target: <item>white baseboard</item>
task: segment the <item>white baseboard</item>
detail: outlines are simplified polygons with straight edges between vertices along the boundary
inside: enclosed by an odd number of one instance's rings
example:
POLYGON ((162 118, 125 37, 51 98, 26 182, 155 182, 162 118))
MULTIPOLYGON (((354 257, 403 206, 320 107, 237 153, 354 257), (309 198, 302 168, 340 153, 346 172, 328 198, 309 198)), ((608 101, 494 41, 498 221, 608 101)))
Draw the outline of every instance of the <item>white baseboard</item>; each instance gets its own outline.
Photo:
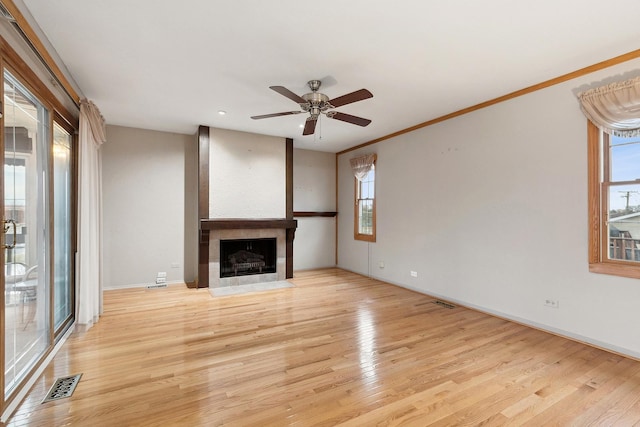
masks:
MULTIPOLYGON (((544 324, 484 307, 465 301, 434 293, 428 293, 423 290, 413 286, 394 282, 378 277, 371 275, 370 278, 414 291, 433 298, 440 299, 496 317, 511 321, 546 332, 589 345, 593 347, 601 349, 640 361, 640 353, 627 348, 621 347, 585 336, 544 324)), ((349 271, 358 274, 367 275, 340 267, 345 271, 349 271)))
MULTIPOLYGON (((115 290, 119 289, 140 288, 145 288, 149 286, 156 286, 156 283, 151 281, 146 283, 141 283, 121 285, 107 285, 103 286, 103 290, 115 290)), ((164 284, 169 285, 180 284, 184 284, 185 282, 181 280, 176 280, 172 281, 168 281, 164 284)))
MULTIPOLYGON (((563 337, 571 340, 580 342, 591 346, 618 354, 640 361, 640 353, 626 348, 621 347, 585 336, 534 321, 487 308, 471 303, 432 293, 427 293, 417 288, 392 282, 391 284, 408 289, 429 296, 459 305, 468 308, 487 314, 504 319, 563 337)), ((382 279, 371 277, 377 280, 382 280, 382 279)))
POLYGON ((337 266, 335 265, 329 265, 327 266, 323 266, 306 268, 296 269, 293 270, 294 274, 297 272, 302 272, 319 270, 337 268, 337 266))

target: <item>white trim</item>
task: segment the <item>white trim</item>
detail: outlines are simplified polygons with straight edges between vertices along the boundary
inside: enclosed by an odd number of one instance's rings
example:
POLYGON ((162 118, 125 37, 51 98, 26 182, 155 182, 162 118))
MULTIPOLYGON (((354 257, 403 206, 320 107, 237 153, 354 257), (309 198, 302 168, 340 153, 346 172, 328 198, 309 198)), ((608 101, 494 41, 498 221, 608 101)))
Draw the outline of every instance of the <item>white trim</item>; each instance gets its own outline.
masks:
POLYGON ((593 339, 582 335, 576 334, 544 324, 483 307, 464 301, 433 293, 428 294, 422 290, 408 285, 393 283, 374 277, 372 278, 420 293, 427 296, 453 303, 490 315, 511 321, 546 332, 554 334, 570 340, 577 341, 601 349, 609 351, 638 360, 640 360, 640 353, 608 343, 593 339))
MULTIPOLYGON (((115 290, 119 289, 140 288, 145 288, 151 285, 155 287, 156 283, 153 281, 149 281, 151 282, 120 285, 113 285, 103 286, 103 290, 115 290)), ((167 281, 165 285, 185 284, 185 281, 181 280, 175 280, 171 281, 167 281)))
MULTIPOLYGON (((408 285, 398 283, 374 276, 370 276, 370 278, 386 283, 410 290, 434 298, 439 299, 487 314, 496 317, 511 321, 546 332, 554 334, 564 338, 579 342, 601 349, 625 356, 640 361, 640 353, 632 350, 594 339, 551 326, 494 310, 461 300, 433 293, 428 293, 421 289, 408 285)), ((365 276, 365 274, 339 267, 338 268, 365 276)))

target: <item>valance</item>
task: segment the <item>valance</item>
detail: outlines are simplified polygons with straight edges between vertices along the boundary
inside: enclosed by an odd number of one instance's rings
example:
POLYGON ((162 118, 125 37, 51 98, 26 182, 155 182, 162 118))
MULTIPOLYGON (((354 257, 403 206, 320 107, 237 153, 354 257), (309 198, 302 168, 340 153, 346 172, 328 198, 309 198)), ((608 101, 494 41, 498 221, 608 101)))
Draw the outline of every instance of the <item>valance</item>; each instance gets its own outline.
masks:
POLYGON ((351 167, 355 177, 360 181, 364 179, 371 170, 376 159, 376 154, 367 154, 367 155, 351 159, 350 160, 351 167))
POLYGON ((581 104, 581 108, 586 117, 606 133, 617 136, 626 137, 640 136, 640 76, 626 81, 617 82, 589 90, 577 95, 581 104))
POLYGON ((98 108, 93 102, 85 99, 80 101, 80 112, 87 120, 95 143, 99 146, 105 142, 106 142, 106 129, 105 120, 98 108))

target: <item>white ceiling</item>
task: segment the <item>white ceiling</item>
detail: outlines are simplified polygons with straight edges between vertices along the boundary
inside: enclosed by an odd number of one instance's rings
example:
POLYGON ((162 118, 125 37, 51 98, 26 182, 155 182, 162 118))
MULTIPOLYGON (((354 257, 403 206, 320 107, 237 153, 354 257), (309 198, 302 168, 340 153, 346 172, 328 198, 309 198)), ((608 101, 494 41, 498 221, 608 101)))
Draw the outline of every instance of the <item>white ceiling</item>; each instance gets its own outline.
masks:
POLYGON ((443 115, 640 48, 640 0, 543 0, 531 1, 501 0, 401 0, 394 2, 375 0, 325 0, 314 3, 297 0, 181 0, 23 0, 87 98, 95 101, 109 124, 191 134, 201 125, 293 138, 295 147, 335 152, 443 115), (366 128, 324 118, 319 125, 315 136, 302 137, 303 114, 253 121, 250 116, 298 109, 295 103, 268 88, 280 84, 300 95, 307 92, 306 81, 320 78, 326 83, 320 90, 331 98, 367 87, 375 97, 336 109, 342 112, 371 119, 372 123, 366 128))

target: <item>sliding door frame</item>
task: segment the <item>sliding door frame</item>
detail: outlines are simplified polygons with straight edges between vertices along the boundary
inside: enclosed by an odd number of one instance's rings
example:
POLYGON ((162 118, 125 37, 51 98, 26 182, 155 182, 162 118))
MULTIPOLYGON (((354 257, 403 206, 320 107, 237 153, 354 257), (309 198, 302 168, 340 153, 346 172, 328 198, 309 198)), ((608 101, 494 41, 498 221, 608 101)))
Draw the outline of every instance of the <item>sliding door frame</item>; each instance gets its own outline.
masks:
MULTIPOLYGON (((73 323, 75 319, 75 303, 76 259, 75 255, 77 252, 77 203, 78 199, 77 195, 78 169, 78 136, 77 129, 55 110, 51 121, 50 150, 53 150, 54 142, 54 124, 57 124, 70 134, 71 138, 70 163, 71 172, 70 205, 70 216, 71 232, 69 237, 71 242, 70 257, 71 302, 72 308, 71 314, 57 329, 55 323, 55 297, 54 292, 51 292, 51 323, 53 335, 52 343, 55 344, 60 339, 73 323)), ((50 220, 53 225, 55 217, 54 203, 55 199, 55 191, 53 153, 50 154, 51 163, 49 174, 50 208, 51 215, 50 220)), ((54 289, 55 271, 54 247, 55 239, 55 228, 52 224, 51 242, 50 243, 52 259, 51 258, 52 289, 54 289)))
MULTIPOLYGON (((2 80, 0 84, 0 99, 4 107, 4 70, 8 71, 26 88, 37 98, 48 111, 48 124, 50 131, 48 136, 47 147, 49 152, 48 161, 48 205, 49 213, 48 224, 50 229, 49 240, 49 262, 51 267, 48 272, 49 286, 49 343, 47 348, 39 359, 25 376, 9 395, 5 396, 5 327, 5 292, 0 292, 0 326, 2 333, 2 343, 0 350, 0 387, 2 391, 2 397, 0 403, 0 413, 4 412, 7 407, 14 400, 54 348, 55 344, 75 321, 75 307, 72 311, 71 316, 56 331, 54 319, 54 293, 53 289, 54 277, 54 216, 53 204, 54 200, 53 185, 53 136, 54 122, 61 126, 72 135, 71 166, 72 171, 71 198, 71 259, 72 269, 71 273, 72 283, 70 284, 73 297, 73 305, 75 305, 75 255, 77 251, 77 158, 78 152, 77 135, 79 126, 78 118, 69 111, 65 107, 13 49, 4 38, 0 37, 0 67, 2 71, 2 80)), ((0 150, 4 151, 5 144, 4 129, 4 116, 0 120, 0 150)), ((4 189, 0 184, 0 200, 4 200, 4 189)), ((4 264, 4 253, 1 254, 0 261, 4 264)), ((0 282, 1 287, 5 287, 4 278, 0 282)))

